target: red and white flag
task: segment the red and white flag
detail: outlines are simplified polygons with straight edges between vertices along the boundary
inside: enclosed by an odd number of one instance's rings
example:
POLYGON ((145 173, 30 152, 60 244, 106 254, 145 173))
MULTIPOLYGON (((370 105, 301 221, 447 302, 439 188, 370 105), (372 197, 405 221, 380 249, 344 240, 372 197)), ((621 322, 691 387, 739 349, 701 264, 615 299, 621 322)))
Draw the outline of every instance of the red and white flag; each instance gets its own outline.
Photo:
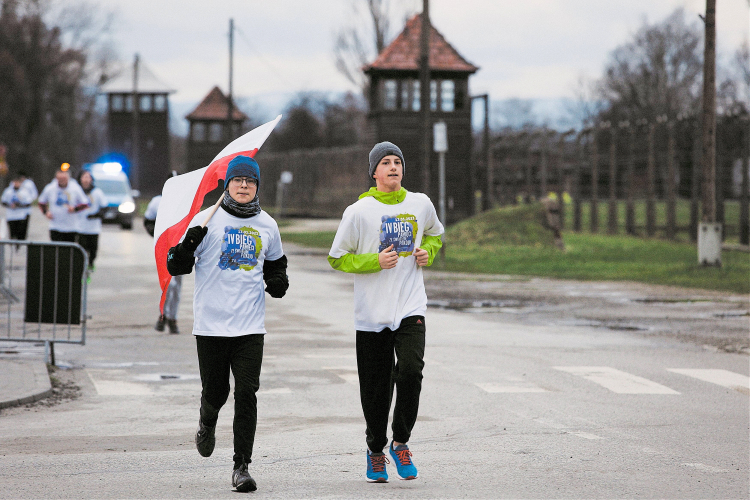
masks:
POLYGON ((193 217, 200 211, 206 194, 216 188, 218 181, 224 179, 229 161, 239 155, 253 157, 265 141, 281 118, 281 114, 273 120, 252 130, 228 144, 207 167, 171 178, 164 185, 155 223, 154 238, 156 263, 162 294, 160 305, 162 311, 171 275, 167 272, 166 261, 169 249, 179 243, 193 217))

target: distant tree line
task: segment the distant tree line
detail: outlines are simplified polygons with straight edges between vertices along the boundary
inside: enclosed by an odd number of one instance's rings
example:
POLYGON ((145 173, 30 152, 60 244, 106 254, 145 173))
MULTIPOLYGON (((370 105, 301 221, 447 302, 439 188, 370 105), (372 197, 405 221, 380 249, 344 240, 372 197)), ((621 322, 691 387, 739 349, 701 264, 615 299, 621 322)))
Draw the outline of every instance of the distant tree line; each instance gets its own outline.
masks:
POLYGON ((84 3, 59 2, 38 0, 0 0, 0 142, 8 147, 7 158, 11 171, 25 170, 33 176, 51 178, 53 171, 63 162, 73 163, 89 158, 88 151, 100 149, 103 139, 102 117, 95 111, 96 85, 106 74, 113 59, 111 51, 104 41, 111 17, 103 15, 94 6, 84 3))

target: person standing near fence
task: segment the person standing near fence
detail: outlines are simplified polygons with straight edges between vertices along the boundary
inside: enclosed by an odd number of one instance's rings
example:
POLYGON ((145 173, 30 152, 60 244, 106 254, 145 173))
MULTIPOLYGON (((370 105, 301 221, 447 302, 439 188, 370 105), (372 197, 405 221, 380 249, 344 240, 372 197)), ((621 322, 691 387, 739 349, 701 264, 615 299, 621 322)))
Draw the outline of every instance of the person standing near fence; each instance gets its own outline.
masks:
POLYGON ((194 440, 200 456, 209 457, 215 448, 215 430, 220 410, 226 402, 230 391, 230 369, 235 379, 234 444, 234 466, 231 485, 239 492, 255 491, 258 486, 247 470, 252 456, 257 420, 257 392, 259 388, 265 333, 265 290, 274 298, 283 298, 289 285, 286 273, 287 265, 277 224, 260 206, 257 192, 260 180, 260 170, 257 162, 250 157, 239 155, 229 162, 225 177, 223 201, 205 227, 200 226, 207 218, 207 211, 200 212, 192 220, 182 242, 168 250, 167 270, 173 277, 190 273, 195 265, 194 326, 202 389, 198 429, 194 440))
POLYGON ((356 350, 361 403, 366 423, 367 463, 366 479, 370 482, 387 482, 386 457, 382 450, 388 444, 387 429, 394 387, 397 393, 392 427, 393 436, 389 451, 401 479, 416 479, 418 472, 411 459, 411 452, 407 444, 417 417, 424 367, 426 295, 422 267, 431 265, 442 244, 443 227, 429 198, 425 194, 409 192, 401 186, 405 165, 402 151, 394 143, 382 142, 375 145, 369 155, 369 176, 377 184, 345 210, 327 259, 334 269, 355 274, 354 286, 356 350))
POLYGON ((1 199, 2 205, 6 207, 6 220, 7 220, 11 239, 16 240, 26 240, 28 228, 29 217, 32 203, 34 198, 32 193, 27 190, 23 185, 23 180, 20 174, 14 178, 9 186, 3 191, 1 199))
POLYGON ((45 187, 39 197, 38 202, 41 211, 49 220, 50 241, 76 242, 78 231, 78 218, 77 213, 89 207, 89 200, 77 182, 71 181, 67 168, 61 169, 55 173, 55 179, 45 187))
POLYGON ((78 242, 86 251, 89 258, 88 271, 93 272, 95 268, 94 263, 97 256, 99 235, 101 233, 103 212, 107 208, 108 202, 106 197, 103 191, 95 186, 92 174, 86 170, 82 170, 77 177, 78 183, 89 201, 89 207, 78 212, 78 242))
MULTIPOLYGON (((168 326, 170 334, 179 334, 179 329, 177 325, 177 314, 179 307, 181 293, 182 275, 172 277, 169 283, 163 308, 163 314, 160 313, 154 328, 158 331, 165 331, 165 326, 168 326)), ((157 195, 151 199, 144 213, 144 226, 147 232, 153 237, 158 209, 163 195, 157 195)))

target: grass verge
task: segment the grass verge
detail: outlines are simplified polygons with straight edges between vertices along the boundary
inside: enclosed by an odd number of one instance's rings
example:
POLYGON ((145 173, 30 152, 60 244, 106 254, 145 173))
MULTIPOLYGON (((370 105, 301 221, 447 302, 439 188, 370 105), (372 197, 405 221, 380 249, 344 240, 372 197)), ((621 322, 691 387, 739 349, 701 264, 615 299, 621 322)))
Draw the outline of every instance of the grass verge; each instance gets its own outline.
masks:
MULTIPOLYGON (((697 261, 697 250, 695 244, 660 239, 567 232, 563 234, 566 250, 562 251, 555 248, 546 231, 539 231, 538 207, 532 205, 525 209, 516 207, 489 211, 450 227, 446 235, 445 262, 441 262, 442 256, 437 257, 433 266, 446 271, 492 274, 504 274, 580 280, 628 281, 745 293, 750 293, 750 254, 737 251, 722 251, 723 266, 719 268, 700 266, 697 261)), ((282 240, 317 248, 330 248, 335 231, 301 233, 282 233, 282 240)))

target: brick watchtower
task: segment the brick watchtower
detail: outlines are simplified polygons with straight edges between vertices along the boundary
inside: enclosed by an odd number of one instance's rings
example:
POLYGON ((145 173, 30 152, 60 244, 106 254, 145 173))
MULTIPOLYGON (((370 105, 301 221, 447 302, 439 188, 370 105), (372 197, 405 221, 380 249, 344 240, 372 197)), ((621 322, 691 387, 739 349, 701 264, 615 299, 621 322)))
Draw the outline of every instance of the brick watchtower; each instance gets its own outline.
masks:
MULTIPOLYGON (((369 112, 370 123, 377 141, 392 141, 402 149, 408 169, 402 185, 411 191, 424 192, 421 140, 419 63, 420 55, 421 15, 417 14, 407 22, 404 29, 363 71, 370 77, 369 112)), ((472 138, 471 111, 468 82, 469 76, 479 69, 461 56, 435 28, 431 26, 429 58, 431 81, 431 123, 445 121, 448 132, 448 152, 446 156, 446 201, 448 223, 473 215, 473 198, 471 163, 472 138)), ((435 195, 438 191, 437 168, 433 167, 428 194, 435 195)), ((437 154, 433 153, 430 165, 437 166, 437 154)))
POLYGON ((136 65, 128 67, 117 77, 102 86, 101 92, 107 94, 108 142, 109 153, 122 158, 127 158, 127 164, 123 165, 134 189, 140 190, 142 194, 150 196, 160 193, 164 182, 170 172, 170 148, 168 95, 174 91, 158 79, 143 63, 136 60, 136 65), (134 85, 134 68, 137 68, 137 81, 134 85))

